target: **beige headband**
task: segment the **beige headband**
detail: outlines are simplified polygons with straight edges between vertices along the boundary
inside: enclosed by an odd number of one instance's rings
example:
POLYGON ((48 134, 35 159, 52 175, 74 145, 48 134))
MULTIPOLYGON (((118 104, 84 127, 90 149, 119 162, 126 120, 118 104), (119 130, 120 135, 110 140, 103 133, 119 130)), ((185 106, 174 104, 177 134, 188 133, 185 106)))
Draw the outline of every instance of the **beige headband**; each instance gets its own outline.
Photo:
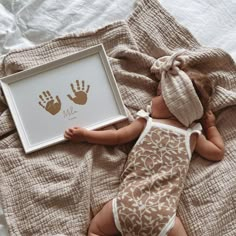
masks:
POLYGON ((189 57, 183 55, 184 51, 179 51, 170 56, 165 56, 160 58, 156 60, 151 68, 151 73, 157 73, 157 72, 161 74, 161 83, 162 95, 165 102, 167 106, 170 111, 181 123, 187 127, 194 121, 201 118, 203 115, 203 107, 197 94, 195 90, 192 82, 188 75, 184 71, 180 69, 185 62, 189 57))

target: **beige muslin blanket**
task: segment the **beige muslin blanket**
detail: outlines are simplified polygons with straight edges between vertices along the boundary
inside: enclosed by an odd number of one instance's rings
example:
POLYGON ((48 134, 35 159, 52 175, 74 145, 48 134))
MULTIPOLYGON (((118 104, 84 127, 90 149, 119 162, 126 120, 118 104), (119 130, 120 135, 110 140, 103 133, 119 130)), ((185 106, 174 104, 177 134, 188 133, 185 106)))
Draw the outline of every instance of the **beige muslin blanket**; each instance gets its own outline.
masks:
MULTIPOLYGON (((215 85, 216 91, 211 105, 217 116, 217 125, 225 141, 226 151, 224 160, 218 163, 213 163, 196 156, 192 160, 178 211, 189 235, 220 236, 236 235, 236 160, 236 66, 230 55, 219 49, 212 49, 201 46, 187 30, 176 22, 174 18, 160 6, 157 0, 141 0, 133 13, 127 20, 116 22, 92 32, 88 32, 77 35, 69 35, 43 44, 35 47, 11 52, 4 59, 0 67, 0 75, 4 76, 52 61, 93 45, 103 43, 116 78, 124 102, 129 111, 131 119, 137 111, 145 108, 155 93, 158 82, 158 78, 150 72, 150 68, 157 58, 169 54, 175 49, 186 48, 190 57, 189 66, 208 74, 215 85)), ((34 236, 38 235, 43 236, 59 235, 85 236, 91 218, 103 205, 107 201, 116 195, 119 184, 119 177, 132 144, 118 147, 106 147, 97 145, 83 144, 62 143, 29 155, 25 155, 9 111, 5 104, 1 101, 0 111, 4 112, 0 115, 0 195, 9 229, 10 235, 34 236)))

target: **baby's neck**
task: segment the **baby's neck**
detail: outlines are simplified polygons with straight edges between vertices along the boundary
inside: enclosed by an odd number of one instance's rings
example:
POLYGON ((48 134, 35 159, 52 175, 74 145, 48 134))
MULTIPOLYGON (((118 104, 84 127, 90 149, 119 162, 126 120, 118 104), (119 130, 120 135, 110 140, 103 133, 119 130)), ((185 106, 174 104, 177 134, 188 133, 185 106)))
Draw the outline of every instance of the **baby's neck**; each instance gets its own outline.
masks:
POLYGON ((170 125, 176 127, 184 129, 186 129, 186 127, 176 119, 175 118, 171 119, 171 118, 166 119, 162 118, 163 119, 157 119, 153 118, 153 120, 154 120, 161 123, 170 125))

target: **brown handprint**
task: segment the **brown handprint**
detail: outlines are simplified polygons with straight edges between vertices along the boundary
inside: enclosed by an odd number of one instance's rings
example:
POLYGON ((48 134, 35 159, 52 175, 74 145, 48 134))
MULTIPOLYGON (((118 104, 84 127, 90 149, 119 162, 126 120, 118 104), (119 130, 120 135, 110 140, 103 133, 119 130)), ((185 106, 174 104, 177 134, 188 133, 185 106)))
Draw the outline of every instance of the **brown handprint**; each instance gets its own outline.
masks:
POLYGON ((89 91, 90 87, 90 85, 87 85, 87 88, 85 92, 84 80, 83 82, 82 80, 82 87, 81 89, 79 80, 76 80, 76 87, 78 88, 75 88, 73 84, 69 84, 71 85, 71 88, 75 96, 73 97, 69 94, 67 95, 71 101, 72 100, 75 104, 83 105, 86 104, 87 100, 87 95, 89 91))
POLYGON ((39 101, 39 105, 45 109, 48 112, 53 115, 57 114, 60 111, 61 107, 61 102, 58 96, 56 96, 56 99, 54 99, 49 91, 43 91, 41 96, 40 94, 39 97, 41 101, 39 101))

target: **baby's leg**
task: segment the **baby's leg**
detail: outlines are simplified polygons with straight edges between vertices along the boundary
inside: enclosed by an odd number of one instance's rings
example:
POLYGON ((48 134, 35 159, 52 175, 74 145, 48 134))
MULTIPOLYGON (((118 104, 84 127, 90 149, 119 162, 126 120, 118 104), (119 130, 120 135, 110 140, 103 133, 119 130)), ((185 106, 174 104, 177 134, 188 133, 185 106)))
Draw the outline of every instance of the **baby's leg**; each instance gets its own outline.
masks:
POLYGON ((170 231, 168 234, 168 236, 187 236, 187 234, 182 223, 178 217, 176 217, 174 226, 170 231))
POLYGON ((92 220, 90 224, 88 232, 88 236, 112 236, 119 235, 119 232, 116 227, 115 224, 113 216, 112 207, 112 200, 107 203, 104 206, 101 211, 98 212, 92 220))

